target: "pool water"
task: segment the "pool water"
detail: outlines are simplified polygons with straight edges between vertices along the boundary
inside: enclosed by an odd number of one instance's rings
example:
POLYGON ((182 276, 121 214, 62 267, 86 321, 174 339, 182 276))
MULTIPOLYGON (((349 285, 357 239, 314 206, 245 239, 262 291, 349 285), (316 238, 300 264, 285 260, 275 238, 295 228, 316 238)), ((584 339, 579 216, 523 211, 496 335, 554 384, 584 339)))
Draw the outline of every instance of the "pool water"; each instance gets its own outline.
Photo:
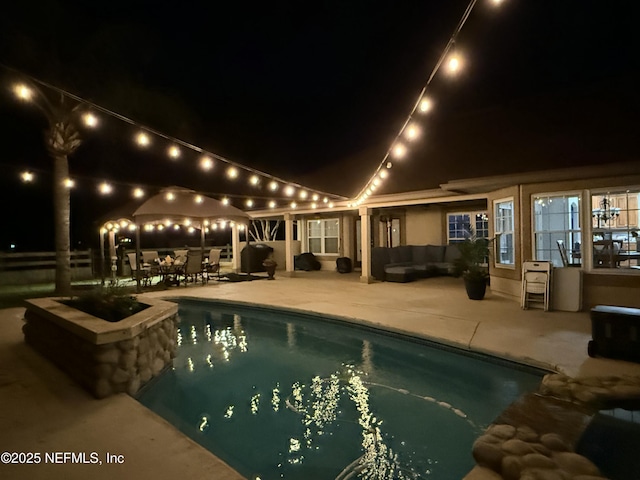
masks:
POLYGON ((475 466, 470 452, 474 441, 505 407, 523 393, 536 389, 544 372, 432 345, 419 341, 318 317, 204 301, 180 300, 179 347, 174 366, 145 388, 138 400, 249 479, 420 479, 459 480, 475 466))

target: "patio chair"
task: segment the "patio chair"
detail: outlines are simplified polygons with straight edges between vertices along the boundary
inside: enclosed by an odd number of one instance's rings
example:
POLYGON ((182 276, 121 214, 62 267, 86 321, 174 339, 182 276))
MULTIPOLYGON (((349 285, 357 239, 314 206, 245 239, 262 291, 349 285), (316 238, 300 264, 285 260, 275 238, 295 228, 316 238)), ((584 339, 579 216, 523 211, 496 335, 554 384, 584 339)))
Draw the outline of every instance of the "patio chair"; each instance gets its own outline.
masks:
POLYGON ((189 252, 187 256, 187 260, 182 273, 184 279, 185 285, 188 281, 192 281, 195 283, 198 279, 198 275, 204 285, 205 282, 205 278, 203 274, 204 273, 202 261, 202 257, 200 252, 189 252))
POLYGON ((150 275, 152 276, 160 274, 159 263, 159 256, 158 251, 141 251, 143 266, 148 266, 150 270, 150 275))
POLYGON ((204 266, 205 274, 204 279, 208 282, 209 275, 216 274, 219 279, 220 277, 220 265, 221 249, 211 249, 209 253, 208 259, 204 266))
POLYGON ((190 249, 177 249, 179 250, 174 250, 174 257, 176 260, 181 259, 182 261, 186 261, 186 258, 188 254, 189 250, 190 249))
MULTIPOLYGON (((144 286, 148 286, 151 281, 151 268, 143 263, 140 269, 140 280, 144 286)), ((137 277, 138 267, 136 260, 136 253, 135 252, 131 253, 127 253, 128 258, 130 266, 132 279, 137 281, 137 277)))

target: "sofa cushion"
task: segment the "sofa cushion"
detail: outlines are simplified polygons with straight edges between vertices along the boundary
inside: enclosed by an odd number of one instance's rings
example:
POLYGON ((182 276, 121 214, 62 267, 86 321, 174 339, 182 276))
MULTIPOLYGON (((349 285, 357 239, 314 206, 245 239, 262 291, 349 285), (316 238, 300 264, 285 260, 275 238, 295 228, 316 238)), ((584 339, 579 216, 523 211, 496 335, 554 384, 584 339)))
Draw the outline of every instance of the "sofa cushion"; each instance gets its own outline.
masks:
POLYGON ((458 258, 460 258, 461 254, 457 245, 453 244, 451 245, 447 245, 444 257, 444 262, 453 264, 458 258))
POLYGON ((400 246, 389 249, 389 257, 390 263, 408 263, 412 262, 412 246, 400 246))
POLYGON ((444 245, 426 245, 426 263, 441 263, 444 261, 445 247, 444 245))
POLYGON ((427 263, 427 245, 417 245, 412 247, 412 261, 414 264, 423 265, 427 263))
POLYGON ((392 267, 385 267, 385 279, 386 281, 403 283, 413 281, 415 278, 415 270, 410 266, 396 266, 392 267))

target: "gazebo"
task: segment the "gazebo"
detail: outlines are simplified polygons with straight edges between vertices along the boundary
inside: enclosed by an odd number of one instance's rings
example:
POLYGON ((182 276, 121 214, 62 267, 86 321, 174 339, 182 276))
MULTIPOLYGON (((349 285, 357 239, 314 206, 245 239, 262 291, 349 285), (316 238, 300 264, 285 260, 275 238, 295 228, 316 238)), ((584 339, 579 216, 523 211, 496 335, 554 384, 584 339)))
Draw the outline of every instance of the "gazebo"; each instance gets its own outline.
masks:
MULTIPOLYGON (((164 189, 138 206, 131 214, 125 215, 121 212, 110 222, 121 226, 129 221, 129 226, 136 231, 136 260, 139 265, 141 257, 140 236, 141 228, 148 225, 163 225, 176 224, 187 225, 196 229, 200 229, 200 245, 203 256, 204 254, 205 234, 207 229, 217 224, 229 224, 236 228, 240 225, 244 225, 247 231, 252 218, 248 214, 237 208, 183 187, 173 186, 164 189)), ((101 228, 101 245, 104 246, 104 228, 105 222, 101 228)), ((237 235, 234 235, 233 249, 237 248, 237 235)), ((110 250, 115 249, 115 245, 110 245, 110 250)), ((137 275, 137 284, 140 285, 140 279, 137 275)), ((112 236, 110 235, 110 243, 112 243, 112 236)), ((249 238, 247 233, 247 242, 249 238)))

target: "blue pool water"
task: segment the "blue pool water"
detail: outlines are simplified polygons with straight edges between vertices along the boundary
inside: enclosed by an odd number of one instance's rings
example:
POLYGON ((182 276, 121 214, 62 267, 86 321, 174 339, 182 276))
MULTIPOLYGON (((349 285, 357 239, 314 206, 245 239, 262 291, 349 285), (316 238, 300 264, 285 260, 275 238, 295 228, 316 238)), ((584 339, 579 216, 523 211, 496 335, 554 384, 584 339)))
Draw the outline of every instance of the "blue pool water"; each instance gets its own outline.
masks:
POLYGON ((523 393, 537 389, 543 372, 431 345, 422 342, 311 316, 202 301, 180 300, 179 349, 173 367, 143 390, 138 400, 250 479, 270 480, 279 478, 312 480, 383 479, 418 479, 459 480, 473 468, 472 443, 506 406, 523 393))

